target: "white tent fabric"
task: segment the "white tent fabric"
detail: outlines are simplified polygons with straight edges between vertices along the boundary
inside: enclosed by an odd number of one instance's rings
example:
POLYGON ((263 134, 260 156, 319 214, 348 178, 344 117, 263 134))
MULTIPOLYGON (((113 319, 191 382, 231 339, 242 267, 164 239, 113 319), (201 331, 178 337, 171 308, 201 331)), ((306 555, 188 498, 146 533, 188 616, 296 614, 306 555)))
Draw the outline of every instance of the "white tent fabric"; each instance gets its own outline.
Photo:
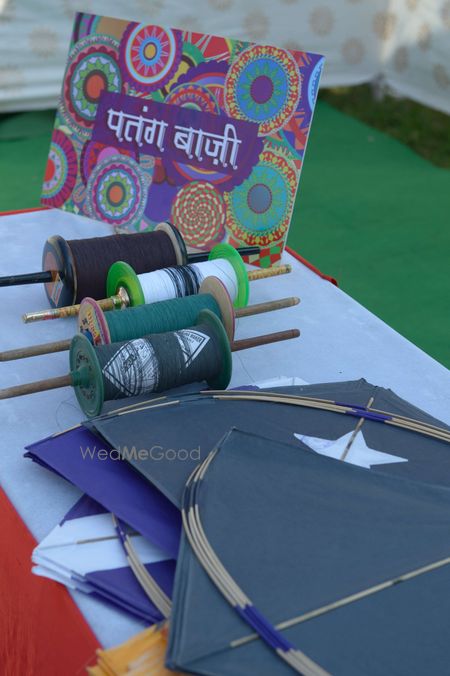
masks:
POLYGON ((264 3, 259 0, 121 0, 112 3, 105 0, 0 0, 0 112, 55 106, 60 89, 75 10, 83 11, 217 34, 295 49, 302 49, 321 53, 328 57, 321 86, 351 85, 374 81, 387 85, 399 93, 450 114, 450 0, 273 0, 264 3))

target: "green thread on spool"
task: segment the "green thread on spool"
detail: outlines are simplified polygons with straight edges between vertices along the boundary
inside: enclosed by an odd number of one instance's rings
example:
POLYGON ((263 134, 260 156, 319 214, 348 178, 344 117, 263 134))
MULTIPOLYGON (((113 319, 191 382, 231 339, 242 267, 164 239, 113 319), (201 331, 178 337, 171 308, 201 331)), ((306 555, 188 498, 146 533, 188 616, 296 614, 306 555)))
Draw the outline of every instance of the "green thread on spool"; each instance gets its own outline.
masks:
POLYGON ((210 310, 222 321, 220 309, 218 304, 214 297, 208 294, 201 294, 194 296, 190 296, 157 302, 150 305, 142 305, 137 307, 125 309, 119 312, 106 313, 105 316, 108 326, 112 343, 134 339, 145 335, 179 330, 193 325, 202 310, 210 310))
POLYGON ((205 381, 212 387, 222 389, 228 386, 231 376, 232 362, 230 344, 223 326, 218 317, 209 310, 201 310, 195 325, 178 331, 149 335, 138 339, 94 347, 84 335, 78 334, 73 338, 70 350, 70 363, 72 382, 79 403, 84 413, 91 417, 100 414, 104 401, 154 392, 160 392, 189 383, 205 381))

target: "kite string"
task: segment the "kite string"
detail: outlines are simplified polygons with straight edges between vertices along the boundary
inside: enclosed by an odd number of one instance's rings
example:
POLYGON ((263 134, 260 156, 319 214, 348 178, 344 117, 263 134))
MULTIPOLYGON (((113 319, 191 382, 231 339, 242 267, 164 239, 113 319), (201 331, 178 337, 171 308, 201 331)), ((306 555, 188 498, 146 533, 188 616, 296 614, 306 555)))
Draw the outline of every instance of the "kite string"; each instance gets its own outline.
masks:
POLYGON ((194 325, 200 312, 205 309, 211 310, 220 320, 222 317, 218 303, 212 295, 203 293, 182 298, 176 298, 166 301, 161 301, 148 305, 143 305, 124 309, 120 312, 114 312, 104 313, 110 334, 111 343, 135 339, 151 334, 179 330, 194 325))
POLYGON ((163 231, 157 231, 151 232, 109 236, 75 240, 69 240, 68 243, 76 272, 77 287, 76 302, 80 302, 84 297, 89 296, 96 298, 103 298, 105 291, 105 282, 109 268, 117 261, 125 261, 134 269, 137 274, 176 265, 177 260, 174 246, 169 236, 163 231))
POLYGON ((227 259, 216 259, 195 264, 171 267, 138 275, 146 304, 188 296, 198 293, 201 283, 208 277, 213 276, 218 278, 224 284, 233 302, 238 296, 238 280, 232 264, 227 259))
POLYGON ((102 376, 105 401, 155 392, 159 392, 190 383, 208 381, 221 373, 226 357, 219 335, 215 328, 206 324, 200 324, 193 327, 171 332, 148 335, 142 338, 98 346, 94 348, 102 376))

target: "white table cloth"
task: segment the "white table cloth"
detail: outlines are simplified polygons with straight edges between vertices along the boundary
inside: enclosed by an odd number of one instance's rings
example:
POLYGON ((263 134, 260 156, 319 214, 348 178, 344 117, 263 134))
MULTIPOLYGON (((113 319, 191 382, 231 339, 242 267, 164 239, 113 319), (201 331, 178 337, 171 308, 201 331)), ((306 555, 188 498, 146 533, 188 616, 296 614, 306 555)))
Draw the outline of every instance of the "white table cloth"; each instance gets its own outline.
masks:
MULTIPOLYGON (((445 422, 450 423, 450 376, 448 370, 409 342, 331 283, 322 279, 286 253, 283 261, 291 263, 293 270, 291 274, 251 283, 250 303, 255 303, 290 295, 301 296, 301 305, 275 313, 240 319, 237 323, 237 339, 297 326, 302 332, 298 339, 233 354, 233 373, 231 387, 281 376, 296 376, 309 383, 352 380, 363 377, 372 383, 393 389, 397 394, 445 422)), ((41 540, 60 520, 81 494, 78 490, 56 476, 22 457, 25 445, 78 423, 84 418, 70 387, 0 402, 0 416, 2 431, 0 477, 1 485, 36 539, 41 540)), ((41 270, 41 253, 46 238, 57 233, 68 239, 110 234, 110 226, 55 210, 5 216, 0 219, 0 275, 41 270)), ((0 350, 71 337, 76 329, 76 320, 61 320, 25 325, 20 318, 24 312, 48 307, 42 284, 0 288, 1 327, 0 350)), ((73 593, 74 599, 104 647, 117 644, 141 629, 142 624, 80 593, 73 593)), ((68 373, 68 352, 0 364, 0 388, 68 373)))

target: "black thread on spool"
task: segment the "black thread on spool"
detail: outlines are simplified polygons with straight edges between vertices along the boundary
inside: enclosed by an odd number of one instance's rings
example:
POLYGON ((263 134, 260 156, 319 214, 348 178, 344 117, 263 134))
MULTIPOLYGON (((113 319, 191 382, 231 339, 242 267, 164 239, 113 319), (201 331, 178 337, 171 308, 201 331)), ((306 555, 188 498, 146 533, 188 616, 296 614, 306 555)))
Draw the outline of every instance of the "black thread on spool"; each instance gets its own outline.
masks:
POLYGON ((117 261, 122 260, 129 264, 138 274, 176 265, 176 254, 171 240, 165 232, 157 230, 151 233, 137 233, 129 235, 116 235, 68 241, 75 265, 77 288, 75 303, 79 303, 84 297, 89 296, 98 299, 104 297, 106 292, 106 280, 109 268, 117 261))
POLYGON ((175 297, 179 298, 198 294, 202 279, 200 273, 187 264, 186 266, 178 266, 169 268, 165 271, 173 282, 175 290, 175 297))
POLYGON ((148 336, 140 339, 95 347, 102 374, 104 387, 104 401, 154 392, 160 392, 189 383, 207 381, 221 372, 224 362, 224 357, 221 345, 214 327, 206 324, 200 324, 192 328, 148 336))

